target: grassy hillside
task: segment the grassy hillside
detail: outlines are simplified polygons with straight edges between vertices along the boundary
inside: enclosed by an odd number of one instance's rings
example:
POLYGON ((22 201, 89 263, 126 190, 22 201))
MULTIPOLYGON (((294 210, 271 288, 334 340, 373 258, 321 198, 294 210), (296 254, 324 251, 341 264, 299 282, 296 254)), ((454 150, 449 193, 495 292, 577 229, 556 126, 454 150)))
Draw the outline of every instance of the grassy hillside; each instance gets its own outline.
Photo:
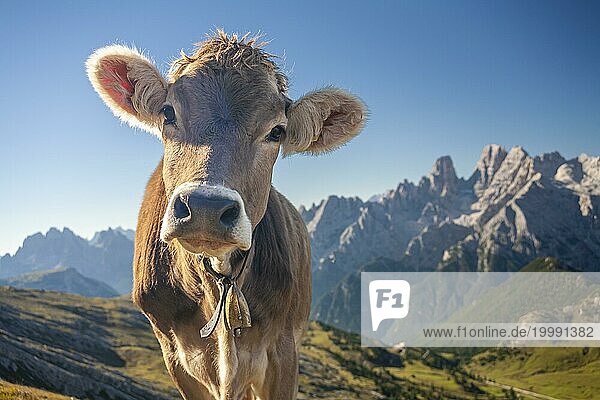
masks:
MULTIPOLYGON (((125 298, 109 299, 87 298, 55 292, 7 288, 0 288, 0 355, 0 379, 14 383, 66 394, 79 398, 152 399, 174 399, 178 397, 165 370, 158 345, 144 317, 125 298)), ((438 398, 470 398, 452 374, 441 368, 434 368, 420 361, 382 349, 361 348, 359 338, 317 323, 312 323, 308 332, 301 357, 300 398, 348 399, 407 398, 431 399, 438 398), (425 382, 431 376, 437 377, 437 382, 425 382)), ((6 399, 21 397, 5 395, 6 399)))
POLYGON ((454 355, 417 349, 403 351, 379 348, 360 348, 360 338, 356 335, 347 333, 328 326, 313 322, 304 340, 300 367, 301 399, 309 398, 302 393, 310 393, 314 397, 330 399, 420 399, 428 400, 443 399, 484 399, 505 398, 504 391, 482 384, 465 372, 454 355), (313 369, 316 362, 319 367, 313 369))
POLYGON ((600 348, 533 348, 531 349, 501 349, 489 350, 475 356, 467 363, 466 368, 472 374, 484 376, 488 378, 508 385, 512 385, 560 399, 600 399, 600 348))
POLYGON ((171 399, 176 392, 170 388, 170 382, 159 359, 158 345, 144 317, 130 305, 129 301, 121 299, 111 299, 87 298, 63 293, 25 289, 0 288, 0 355, 0 378, 11 382, 45 389, 53 392, 68 394, 78 398, 171 399))
POLYGON ((34 388, 19 385, 0 380, 0 400, 68 400, 72 399, 69 397, 46 391, 34 388))
MULTIPOLYGON (((108 299, 86 298, 62 293, 0 287, 0 400, 35 399, 61 400, 68 398, 53 393, 60 393, 80 399, 179 399, 165 370, 158 345, 145 318, 125 298, 108 299)), ((564 350, 554 360, 552 368, 541 368, 557 351, 516 351, 501 357, 493 351, 482 352, 473 356, 465 354, 411 349, 404 351, 360 347, 359 337, 313 321, 304 340, 300 366, 300 399, 316 398, 327 399, 500 399, 511 398, 505 389, 493 385, 480 376, 523 388, 532 388, 559 398, 592 398, 590 393, 600 393, 600 387, 590 378, 599 376, 598 352, 590 349, 585 355, 573 356, 579 349, 564 350), (584 393, 581 397, 572 397, 565 386, 572 391, 584 393), (571 374, 574 369, 582 376, 571 374)), ((524 399, 540 398, 523 395, 524 399)))

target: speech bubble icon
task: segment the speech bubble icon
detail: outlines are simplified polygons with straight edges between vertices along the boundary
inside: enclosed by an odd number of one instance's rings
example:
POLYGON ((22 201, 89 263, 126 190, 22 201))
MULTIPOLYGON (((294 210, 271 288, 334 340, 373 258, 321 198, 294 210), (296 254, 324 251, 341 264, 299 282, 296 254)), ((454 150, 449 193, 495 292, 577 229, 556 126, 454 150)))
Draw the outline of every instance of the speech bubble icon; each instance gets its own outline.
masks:
POLYGON ((404 280, 374 280, 369 283, 369 296, 371 313, 372 329, 376 332, 381 322, 386 319, 400 319, 404 318, 408 315, 410 294, 410 283, 404 280))

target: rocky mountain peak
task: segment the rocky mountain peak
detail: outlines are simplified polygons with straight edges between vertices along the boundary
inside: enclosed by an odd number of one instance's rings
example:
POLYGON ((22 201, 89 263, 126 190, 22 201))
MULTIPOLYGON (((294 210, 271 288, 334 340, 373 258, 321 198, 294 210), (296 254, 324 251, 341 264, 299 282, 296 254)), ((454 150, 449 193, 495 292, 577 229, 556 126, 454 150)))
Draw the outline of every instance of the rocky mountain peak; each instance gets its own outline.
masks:
POLYGON ((580 182, 585 179, 590 180, 600 180, 600 157, 592 157, 582 153, 579 157, 567 161, 556 170, 556 179, 558 179, 562 176, 567 175, 576 182, 580 182))
POLYGON ((46 237, 40 232, 35 232, 37 233, 27 236, 24 240, 24 242, 22 247, 26 245, 30 245, 40 241, 44 239, 46 237))
MULTIPOLYGON (((25 239, 22 245, 13 256, 8 255, 2 258, 0 268, 0 278, 14 277, 25 273, 42 271, 61 266, 74 268, 84 276, 104 282, 113 287, 120 293, 127 293, 131 291, 132 271, 131 265, 133 257, 133 242, 119 229, 111 229, 98 233, 94 236, 95 240, 89 241, 77 235, 67 227, 62 230, 52 228, 45 234, 37 233, 25 239)), ((133 232, 124 232, 130 234, 133 232)))
POLYGON ((508 201, 514 197, 524 186, 530 183, 535 178, 538 173, 534 168, 534 161, 522 147, 516 146, 509 151, 493 174, 485 181, 477 179, 474 185, 474 191, 477 197, 477 201, 470 207, 475 210, 488 210, 480 216, 484 218, 481 222, 497 212, 499 207, 501 207, 508 201))
POLYGON ((600 196, 600 157, 591 157, 583 153, 577 158, 567 161, 558 167, 554 176, 554 179, 566 188, 575 192, 580 198, 581 209, 584 215, 588 215, 593 206, 593 197, 600 196))
POLYGON ((600 195, 600 157, 591 157, 586 154, 582 154, 578 159, 581 164, 584 175, 582 178, 582 183, 590 194, 596 195, 600 195))
POLYGON ((567 184, 576 184, 580 183, 584 176, 583 169, 581 162, 577 159, 571 160, 565 163, 558 168, 554 177, 558 181, 567 184))
POLYGON ((332 195, 324 199, 318 206, 314 206, 309 210, 304 212, 314 214, 311 220, 307 225, 309 233, 317 229, 318 225, 327 224, 332 224, 331 218, 339 218, 341 214, 347 214, 347 212, 354 215, 356 211, 363 203, 358 197, 347 197, 349 198, 332 195))
POLYGON ((24 240, 23 244, 17 251, 14 257, 22 260, 29 259, 32 257, 36 258, 38 253, 43 249, 44 251, 57 252, 65 247, 76 248, 85 245, 86 241, 73 233, 70 229, 64 228, 62 231, 52 226, 45 235, 39 232, 28 237, 24 240))
POLYGON ((535 156, 533 160, 534 164, 534 168, 536 171, 541 173, 544 178, 553 178, 555 175, 559 167, 567 161, 560 153, 555 151, 550 153, 545 153, 539 156, 535 156))
POLYGON ((471 179, 473 181, 475 194, 479 195, 487 188, 506 157, 508 153, 506 151, 502 146, 495 144, 492 144, 485 146, 477 163, 475 171, 471 179))
POLYGON ((113 230, 121 234, 127 238, 132 241, 134 241, 135 237, 135 231, 132 229, 126 229, 120 226, 117 227, 113 230))
POLYGON ((62 231, 59 229, 55 227, 51 227, 46 234, 46 238, 51 239, 67 237, 74 237, 76 236, 73 231, 66 227, 64 227, 62 231))
POLYGON ((61 235, 61 231, 55 227, 51 227, 46 234, 46 237, 51 238, 55 237, 59 237, 61 235))
POLYGON ((92 246, 101 247, 111 243, 116 240, 123 242, 133 241, 131 235, 133 235, 133 231, 127 230, 120 228, 116 228, 114 229, 109 227, 107 230, 96 232, 92 238, 89 242, 92 246))
POLYGON ((509 174, 522 168, 523 167, 528 168, 527 162, 530 158, 528 153, 520 146, 516 146, 510 149, 500 167, 497 172, 504 174, 509 174))
POLYGON ((428 177, 431 192, 432 191, 438 193, 443 197, 455 192, 458 184, 458 178, 455 171, 452 160, 450 156, 444 156, 437 159, 434 163, 431 171, 428 177))

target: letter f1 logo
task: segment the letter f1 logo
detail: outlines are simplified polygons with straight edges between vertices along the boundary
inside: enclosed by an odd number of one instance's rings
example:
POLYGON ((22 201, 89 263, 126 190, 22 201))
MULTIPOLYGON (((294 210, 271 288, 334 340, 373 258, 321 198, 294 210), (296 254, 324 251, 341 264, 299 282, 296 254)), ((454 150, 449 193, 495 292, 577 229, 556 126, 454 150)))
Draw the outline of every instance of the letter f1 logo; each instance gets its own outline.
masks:
POLYGON ((404 280, 377 280, 369 282, 369 296, 371 312, 372 327, 373 331, 377 331, 380 323, 386 319, 400 319, 404 318, 408 315, 410 294, 410 284, 404 280))

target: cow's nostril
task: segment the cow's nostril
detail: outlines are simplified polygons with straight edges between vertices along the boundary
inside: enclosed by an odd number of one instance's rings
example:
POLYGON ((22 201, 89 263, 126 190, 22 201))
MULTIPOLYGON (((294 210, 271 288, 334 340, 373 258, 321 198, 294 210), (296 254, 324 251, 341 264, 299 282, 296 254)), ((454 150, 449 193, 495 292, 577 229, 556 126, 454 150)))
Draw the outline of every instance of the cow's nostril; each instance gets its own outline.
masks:
POLYGON ((235 223, 240 213, 240 209, 238 204, 231 204, 223 211, 220 217, 220 223, 227 228, 232 227, 235 223))
POLYGON ((187 204, 183 202, 183 201, 180 196, 177 196, 174 202, 173 208, 173 214, 176 219, 181 220, 189 217, 191 214, 190 210, 187 204))

